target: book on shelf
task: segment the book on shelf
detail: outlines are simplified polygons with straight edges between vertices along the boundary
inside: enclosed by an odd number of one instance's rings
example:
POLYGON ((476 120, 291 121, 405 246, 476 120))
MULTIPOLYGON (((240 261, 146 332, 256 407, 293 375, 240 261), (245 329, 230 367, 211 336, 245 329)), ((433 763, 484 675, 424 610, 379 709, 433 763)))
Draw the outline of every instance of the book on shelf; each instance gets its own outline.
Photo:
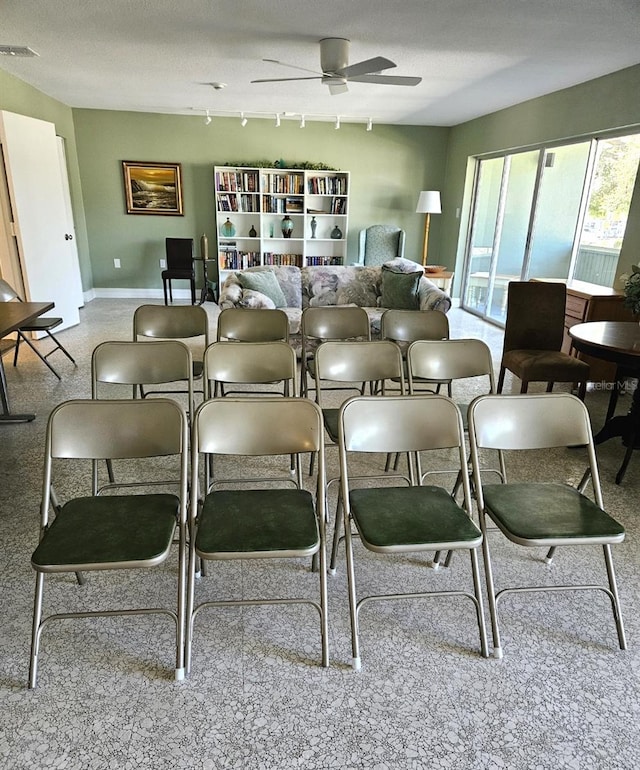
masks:
POLYGON ((303 255, 301 254, 285 254, 266 252, 263 255, 263 265, 276 266, 293 266, 302 267, 303 255))
POLYGON ((308 193, 319 195, 347 195, 347 181, 345 177, 341 176, 316 176, 308 178, 308 193))
POLYGON ((307 256, 306 261, 308 266, 324 266, 343 265, 343 258, 339 256, 307 256))
POLYGON ((287 197, 285 200, 285 213, 303 213, 303 198, 293 198, 287 197))
POLYGON ((232 192, 238 191, 257 192, 259 187, 257 171, 218 171, 215 175, 216 190, 232 192))
POLYGON ((332 200, 331 209, 331 213, 335 215, 342 215, 346 213, 346 205, 347 199, 344 197, 334 197, 332 200))

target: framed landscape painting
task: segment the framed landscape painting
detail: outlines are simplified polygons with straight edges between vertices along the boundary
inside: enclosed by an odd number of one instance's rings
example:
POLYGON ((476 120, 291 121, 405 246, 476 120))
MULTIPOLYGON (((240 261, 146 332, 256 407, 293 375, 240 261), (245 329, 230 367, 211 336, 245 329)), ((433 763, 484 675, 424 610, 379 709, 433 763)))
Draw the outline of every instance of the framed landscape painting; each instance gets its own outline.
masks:
POLYGON ((127 214, 166 215, 183 215, 182 183, 181 176, 181 164, 175 163, 122 161, 123 169, 126 205, 127 214))

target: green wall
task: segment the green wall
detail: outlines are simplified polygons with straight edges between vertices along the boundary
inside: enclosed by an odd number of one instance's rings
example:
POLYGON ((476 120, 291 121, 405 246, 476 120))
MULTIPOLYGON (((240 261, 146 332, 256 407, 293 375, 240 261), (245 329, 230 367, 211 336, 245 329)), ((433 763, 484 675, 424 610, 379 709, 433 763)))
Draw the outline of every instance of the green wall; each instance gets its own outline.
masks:
MULTIPOLYGON (((564 143, 569 139, 594 136, 627 127, 629 133, 640 131, 640 64, 609 75, 523 103, 459 125, 451 129, 448 151, 446 181, 443 191, 443 209, 440 240, 444 264, 456 267, 456 294, 460 285, 472 187, 474 157, 505 152, 512 149, 564 143), (456 209, 460 209, 460 216, 456 218, 456 209)), ((640 174, 637 179, 629 216, 629 223, 622 248, 618 272, 628 272, 630 264, 637 261, 640 254, 640 174)))
MULTIPOLYGON (((282 158, 290 168, 306 160, 351 172, 351 188, 348 251, 349 262, 357 258, 357 234, 360 229, 375 223, 395 224, 405 229, 407 235, 405 256, 421 260, 423 220, 414 210, 420 189, 442 189, 449 128, 374 125, 369 133, 363 124, 345 124, 337 131, 331 123, 309 122, 301 130, 297 121, 283 120, 279 129, 272 120, 251 119, 243 129, 236 118, 216 118, 206 127, 203 117, 76 109, 73 113, 81 172, 84 206, 91 247, 94 287, 99 288, 160 288, 159 260, 164 256, 164 237, 198 237, 206 232, 212 249, 215 243, 213 166, 227 162, 273 161, 282 158), (178 162, 182 163, 184 216, 127 215, 125 209, 121 164, 122 160, 178 162), (121 269, 114 268, 113 258, 121 259, 121 269)), ((439 239, 439 224, 434 221, 430 242, 436 254, 439 239)))
MULTIPOLYGON (((640 130, 640 64, 630 68, 450 128, 376 125, 367 133, 363 124, 344 124, 336 131, 331 123, 309 123, 301 130, 296 121, 283 120, 280 129, 270 120, 251 119, 243 130, 237 118, 217 118, 207 127, 203 117, 71 109, 0 70, 0 108, 54 122, 58 134, 65 137, 83 283, 83 288, 160 288, 159 264, 166 235, 198 237, 207 232, 212 247, 215 237, 213 165, 231 162, 283 159, 292 166, 301 161, 321 162, 351 172, 349 259, 357 257, 357 230, 374 223, 397 224, 407 232, 406 256, 421 260, 423 220, 413 209, 420 189, 442 189, 443 214, 431 218, 429 261, 457 268, 457 284, 461 278, 474 157, 520 148, 562 143, 569 139, 627 128, 631 132, 640 130), (121 160, 173 161, 182 163, 185 217, 129 215, 125 214, 121 160), (121 259, 122 269, 113 268, 113 258, 121 259)), ((619 268, 622 273, 640 256, 640 180, 638 176, 619 268)))
POLYGON ((65 139, 65 143, 70 187, 83 289, 87 290, 93 286, 93 282, 86 225, 84 213, 80 175, 76 146, 75 130, 72 110, 63 104, 53 99, 0 69, 0 109, 47 121, 55 124, 57 134, 65 139))

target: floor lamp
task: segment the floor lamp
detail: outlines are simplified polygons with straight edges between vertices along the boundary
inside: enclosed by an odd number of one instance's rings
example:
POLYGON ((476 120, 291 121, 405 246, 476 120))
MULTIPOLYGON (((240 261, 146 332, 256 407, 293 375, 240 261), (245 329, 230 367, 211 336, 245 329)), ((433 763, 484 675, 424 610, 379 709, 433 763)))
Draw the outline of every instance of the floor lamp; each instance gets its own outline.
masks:
POLYGON ((430 219, 430 214, 437 214, 441 213, 440 191, 421 191, 418 200, 416 208, 416 213, 425 213, 425 224, 423 250, 422 265, 426 267, 427 261, 428 237, 429 233, 430 219))

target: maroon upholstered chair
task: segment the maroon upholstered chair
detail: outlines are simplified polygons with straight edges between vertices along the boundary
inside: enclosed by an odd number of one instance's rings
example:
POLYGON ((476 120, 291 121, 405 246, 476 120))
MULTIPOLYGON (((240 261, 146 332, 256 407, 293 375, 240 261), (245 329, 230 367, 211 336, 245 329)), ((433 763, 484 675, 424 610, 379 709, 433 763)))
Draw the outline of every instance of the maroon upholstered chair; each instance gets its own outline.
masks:
POLYGON ((561 351, 564 333, 564 323, 566 299, 566 287, 564 283, 537 281, 509 282, 503 352, 498 381, 497 392, 501 394, 506 371, 510 371, 522 381, 520 393, 526 393, 530 382, 547 382, 547 392, 551 391, 555 382, 569 382, 578 384, 578 396, 584 400, 590 369, 589 364, 561 351))

